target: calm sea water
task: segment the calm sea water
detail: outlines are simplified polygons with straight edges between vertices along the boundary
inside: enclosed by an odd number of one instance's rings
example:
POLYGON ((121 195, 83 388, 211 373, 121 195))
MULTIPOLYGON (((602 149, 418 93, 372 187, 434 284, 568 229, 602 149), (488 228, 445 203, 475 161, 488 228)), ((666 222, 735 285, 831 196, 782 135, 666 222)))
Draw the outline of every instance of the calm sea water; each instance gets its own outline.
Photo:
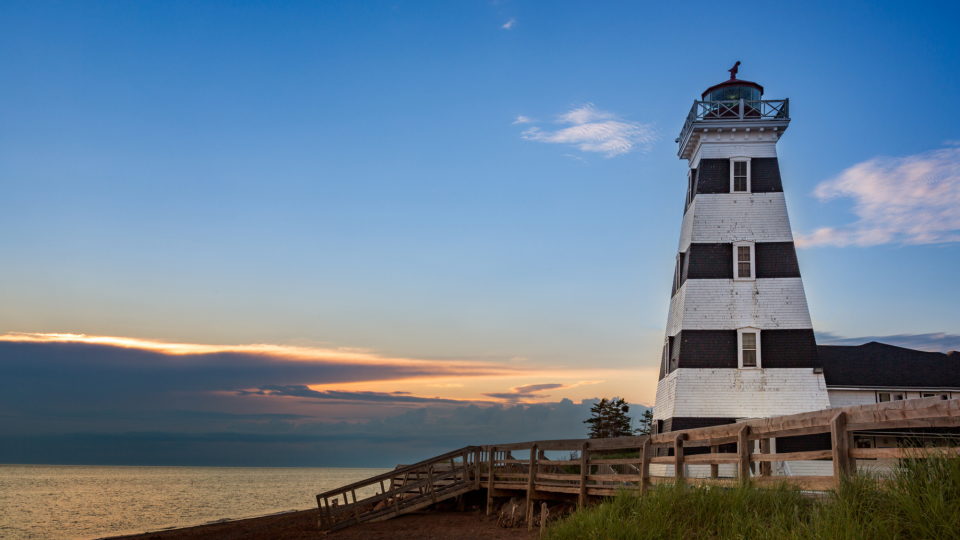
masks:
POLYGON ((208 523, 224 519, 234 519, 316 507, 315 494, 384 472, 389 469, 298 468, 132 467, 0 465, 0 538, 7 540, 37 539, 41 540, 90 539, 208 523))

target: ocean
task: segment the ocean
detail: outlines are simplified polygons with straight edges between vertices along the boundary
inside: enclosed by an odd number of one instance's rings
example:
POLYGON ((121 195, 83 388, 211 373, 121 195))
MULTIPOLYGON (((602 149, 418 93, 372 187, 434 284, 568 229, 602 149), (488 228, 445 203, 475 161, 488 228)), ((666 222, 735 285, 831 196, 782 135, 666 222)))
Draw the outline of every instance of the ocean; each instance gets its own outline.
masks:
MULTIPOLYGON (((7 540, 83 540, 210 523, 220 520, 259 516, 287 511, 316 508, 315 494, 385 472, 390 469, 354 468, 273 468, 66 466, 0 465, 0 538, 7 540)), ((368 493, 358 492, 360 498, 368 493)))

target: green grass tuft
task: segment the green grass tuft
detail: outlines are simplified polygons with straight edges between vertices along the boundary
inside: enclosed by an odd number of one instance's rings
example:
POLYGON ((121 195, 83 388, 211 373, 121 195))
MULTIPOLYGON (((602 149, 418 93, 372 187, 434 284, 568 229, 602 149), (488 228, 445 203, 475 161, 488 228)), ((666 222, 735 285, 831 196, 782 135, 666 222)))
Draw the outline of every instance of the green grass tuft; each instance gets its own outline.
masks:
POLYGON ((627 491, 554 524, 547 535, 550 540, 594 539, 599 540, 632 539, 745 539, 762 538, 809 539, 960 539, 960 459, 931 458, 920 460, 903 460, 883 484, 868 475, 850 479, 821 500, 782 485, 773 489, 737 488, 698 488, 662 485, 652 490, 642 499, 627 491))

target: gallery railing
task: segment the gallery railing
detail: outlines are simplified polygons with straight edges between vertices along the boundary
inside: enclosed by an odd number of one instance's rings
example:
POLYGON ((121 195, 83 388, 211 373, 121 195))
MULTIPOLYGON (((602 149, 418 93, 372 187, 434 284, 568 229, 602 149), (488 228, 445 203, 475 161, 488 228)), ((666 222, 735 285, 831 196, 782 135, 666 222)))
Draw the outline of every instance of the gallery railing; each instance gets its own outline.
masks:
POLYGON ((690 111, 679 136, 676 142, 685 143, 695 123, 700 122, 740 120, 789 120, 789 99, 779 100, 762 100, 756 101, 739 99, 730 101, 695 101, 690 111))

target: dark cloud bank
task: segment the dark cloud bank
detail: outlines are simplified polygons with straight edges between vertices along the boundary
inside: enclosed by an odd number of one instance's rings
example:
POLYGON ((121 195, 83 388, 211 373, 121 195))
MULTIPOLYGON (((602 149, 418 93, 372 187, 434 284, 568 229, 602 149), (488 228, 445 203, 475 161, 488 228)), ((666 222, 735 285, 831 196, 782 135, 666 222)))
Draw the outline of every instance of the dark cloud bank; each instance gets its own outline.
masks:
MULTIPOLYGON (((372 375, 367 366, 309 364, 233 353, 173 356, 148 351, 99 345, 0 342, 0 463, 234 466, 307 466, 386 467, 412 462, 467 445, 530 440, 584 437, 591 400, 528 405, 467 404, 440 398, 422 398, 403 392, 316 392, 305 385, 360 380, 372 375), (361 420, 336 421, 337 415, 361 420)), ((384 366, 377 379, 406 376, 398 366, 384 366)))

